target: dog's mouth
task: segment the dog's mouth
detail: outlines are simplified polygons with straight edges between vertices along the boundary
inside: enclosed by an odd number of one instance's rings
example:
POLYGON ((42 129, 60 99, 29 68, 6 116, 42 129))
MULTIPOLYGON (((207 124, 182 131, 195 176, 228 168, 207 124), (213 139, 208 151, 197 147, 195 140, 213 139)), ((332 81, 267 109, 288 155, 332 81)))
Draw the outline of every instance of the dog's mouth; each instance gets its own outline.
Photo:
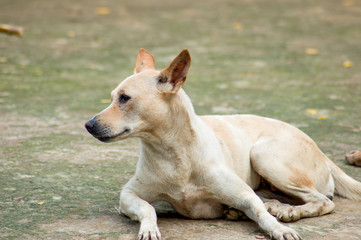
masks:
POLYGON ((110 135, 102 136, 93 136, 95 137, 99 140, 103 142, 111 142, 116 141, 117 138, 121 136, 125 136, 129 134, 131 130, 129 129, 131 128, 125 128, 123 131, 118 134, 109 136, 110 135))
POLYGON ((122 131, 120 133, 116 134, 112 134, 112 128, 107 125, 101 125, 96 119, 96 118, 91 119, 93 120, 88 121, 85 125, 85 127, 89 133, 93 135, 94 137, 103 142, 110 142, 118 140, 120 140, 120 138, 124 138, 128 136, 131 132, 131 128, 129 127, 124 127, 122 131))

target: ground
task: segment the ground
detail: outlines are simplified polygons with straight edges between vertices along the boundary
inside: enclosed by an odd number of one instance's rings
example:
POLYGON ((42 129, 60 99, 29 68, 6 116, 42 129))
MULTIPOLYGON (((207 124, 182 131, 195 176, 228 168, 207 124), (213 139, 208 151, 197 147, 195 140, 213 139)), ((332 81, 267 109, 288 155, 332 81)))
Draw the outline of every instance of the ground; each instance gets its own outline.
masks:
MULTIPOLYGON (((108 144, 100 143, 86 132, 84 123, 109 104, 110 91, 123 79, 132 73, 138 49, 144 47, 155 55, 157 68, 162 69, 184 48, 188 48, 192 57, 192 64, 185 88, 192 100, 198 114, 219 114, 250 113, 279 119, 293 124, 311 136, 328 156, 347 173, 356 179, 361 181, 361 168, 347 165, 344 156, 349 151, 361 148, 361 106, 361 44, 361 3, 355 0, 288 1, 284 0, 166 1, 156 0, 92 1, 0 0, 1 8, 0 23, 24 27, 24 37, 0 35, 0 239, 135 239, 140 224, 116 213, 120 189, 134 173, 139 149, 138 141, 134 139, 108 144)), ((253 222, 220 220, 205 221, 184 219, 176 214, 164 203, 158 203, 159 226, 164 239, 247 239, 268 238, 253 222)), ((332 214, 317 218, 305 219, 289 224, 306 239, 361 239, 361 202, 335 197, 336 209, 332 214)))

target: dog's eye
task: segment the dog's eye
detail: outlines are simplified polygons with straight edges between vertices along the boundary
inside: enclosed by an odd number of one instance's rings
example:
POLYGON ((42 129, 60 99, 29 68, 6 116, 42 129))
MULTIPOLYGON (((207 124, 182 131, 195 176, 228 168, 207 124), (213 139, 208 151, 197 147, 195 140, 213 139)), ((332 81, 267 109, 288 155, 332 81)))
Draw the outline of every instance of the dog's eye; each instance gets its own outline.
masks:
POLYGON ((120 103, 124 103, 128 102, 131 98, 131 97, 125 94, 121 94, 119 98, 120 103))

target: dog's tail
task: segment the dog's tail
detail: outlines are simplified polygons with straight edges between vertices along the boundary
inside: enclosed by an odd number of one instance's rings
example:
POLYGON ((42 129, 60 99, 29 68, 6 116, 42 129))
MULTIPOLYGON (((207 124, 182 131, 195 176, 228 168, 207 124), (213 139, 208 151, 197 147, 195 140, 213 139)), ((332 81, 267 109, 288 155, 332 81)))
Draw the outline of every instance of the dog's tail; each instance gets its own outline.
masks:
POLYGON ((356 200, 361 200, 361 182, 359 182, 349 176, 345 173, 334 163, 329 159, 327 157, 327 164, 330 169, 332 177, 333 177, 335 184, 335 189, 336 191, 339 195, 349 199, 356 200))

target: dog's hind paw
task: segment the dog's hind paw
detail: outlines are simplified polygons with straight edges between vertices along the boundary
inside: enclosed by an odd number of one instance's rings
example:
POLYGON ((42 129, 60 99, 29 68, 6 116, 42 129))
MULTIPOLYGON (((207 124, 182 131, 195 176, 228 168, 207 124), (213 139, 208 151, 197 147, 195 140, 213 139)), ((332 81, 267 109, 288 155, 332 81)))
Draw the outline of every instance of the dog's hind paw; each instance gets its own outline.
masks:
POLYGON ((278 220, 285 222, 291 222, 299 220, 302 216, 300 211, 297 207, 282 203, 277 200, 268 200, 265 204, 266 207, 269 213, 277 217, 278 220))
POLYGON ((276 216, 280 221, 287 222, 293 222, 299 220, 301 217, 301 212, 295 207, 291 206, 287 208, 287 207, 284 208, 279 211, 276 216))
POLYGON ((236 221, 237 220, 249 220, 249 219, 245 213, 239 210, 233 208, 229 208, 225 210, 224 209, 223 214, 226 218, 228 220, 236 221))

